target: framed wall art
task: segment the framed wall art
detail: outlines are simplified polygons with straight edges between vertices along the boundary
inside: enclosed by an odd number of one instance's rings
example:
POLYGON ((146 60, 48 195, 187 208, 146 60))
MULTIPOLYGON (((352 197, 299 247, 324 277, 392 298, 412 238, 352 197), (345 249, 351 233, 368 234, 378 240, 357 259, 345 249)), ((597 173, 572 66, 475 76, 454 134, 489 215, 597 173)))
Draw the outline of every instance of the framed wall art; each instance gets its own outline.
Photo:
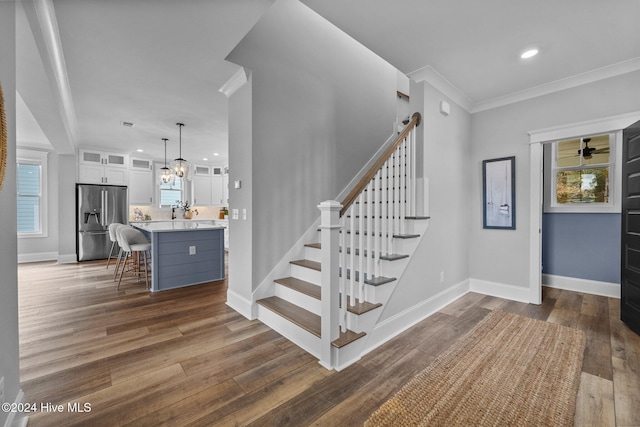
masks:
POLYGON ((514 230, 516 214, 515 206, 515 156, 487 160, 483 160, 483 229, 501 229, 514 230))

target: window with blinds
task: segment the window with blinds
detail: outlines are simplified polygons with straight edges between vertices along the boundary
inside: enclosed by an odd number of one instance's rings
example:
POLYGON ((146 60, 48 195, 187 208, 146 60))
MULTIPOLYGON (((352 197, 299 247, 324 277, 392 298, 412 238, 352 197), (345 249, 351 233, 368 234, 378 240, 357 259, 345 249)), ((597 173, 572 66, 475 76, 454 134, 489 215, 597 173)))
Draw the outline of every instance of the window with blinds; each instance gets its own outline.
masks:
POLYGON ((17 228, 18 236, 23 237, 33 236, 36 237, 44 237, 46 234, 46 214, 45 179, 47 160, 47 153, 34 151, 22 150, 18 150, 16 170, 16 183, 17 195, 16 199, 17 211, 17 228))

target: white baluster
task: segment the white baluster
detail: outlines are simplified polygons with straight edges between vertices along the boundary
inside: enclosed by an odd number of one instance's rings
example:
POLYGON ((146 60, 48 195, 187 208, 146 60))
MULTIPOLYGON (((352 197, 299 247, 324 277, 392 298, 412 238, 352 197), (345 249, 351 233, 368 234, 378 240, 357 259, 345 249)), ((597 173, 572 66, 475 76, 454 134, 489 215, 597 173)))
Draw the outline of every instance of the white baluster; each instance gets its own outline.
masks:
POLYGON ((388 200, 388 219, 387 242, 387 249, 389 254, 394 253, 393 246, 394 222, 394 215, 395 199, 394 201, 395 193, 395 154, 390 158, 390 163, 388 183, 389 187, 388 200))
POLYGON ((416 132, 415 128, 410 132, 411 140, 411 156, 412 172, 411 179, 413 184, 412 199, 412 209, 411 216, 416 216, 417 214, 417 167, 416 163, 417 159, 416 154, 416 132))
MULTIPOLYGON (((342 332, 346 332, 346 324, 345 320, 346 318, 347 296, 347 266, 346 247, 347 213, 340 218, 340 223, 342 231, 340 235, 340 264, 341 272, 339 285, 340 299, 340 327, 342 332)), ((353 210, 350 206, 347 212, 353 210)))
MULTIPOLYGON (((399 168, 399 154, 397 149, 394 153, 394 172, 393 191, 394 195, 393 200, 393 234, 399 234, 399 220, 398 222, 399 214, 399 168)), ((393 238, 391 235, 391 239, 393 238)))
POLYGON ((384 164, 381 170, 382 174, 381 191, 382 200, 381 211, 381 227, 382 239, 381 243, 382 243, 381 251, 385 251, 385 253, 389 253, 387 246, 387 241, 386 237, 388 221, 388 208, 387 204, 388 200, 388 175, 389 161, 387 160, 384 164))
POLYGON ((407 216, 414 216, 413 213, 414 200, 413 195, 413 186, 414 188, 413 177, 414 177, 412 159, 411 133, 411 131, 406 140, 406 148, 407 174, 406 183, 407 199, 406 212, 407 216))
POLYGON ((400 160, 399 195, 399 226, 400 234, 405 234, 406 194, 406 137, 399 146, 400 160))
MULTIPOLYGON (((367 221, 367 240, 366 257, 367 261, 366 266, 366 278, 370 280, 372 273, 373 250, 372 252, 374 234, 372 213, 373 214, 374 193, 373 184, 376 178, 375 177, 369 182, 368 187, 367 221)), ((361 283, 360 302, 364 301, 364 281, 365 275, 361 283)))
MULTIPOLYGON (((364 221, 364 215, 366 191, 364 191, 359 195, 360 204, 359 208, 358 231, 358 283, 357 294, 359 294, 362 285, 364 280, 364 249, 364 236, 365 232, 364 221)), ((355 305, 356 294, 354 293, 350 299, 351 305, 355 305)), ((354 251, 353 247, 351 251, 354 251)))
POLYGON ((356 210, 351 208, 350 217, 350 257, 349 255, 350 263, 350 280, 349 293, 349 300, 351 301, 355 286, 355 231, 355 216, 356 210))
POLYGON ((381 241, 380 226, 381 218, 380 220, 381 205, 380 207, 381 190, 382 168, 376 174, 374 181, 374 224, 373 228, 375 232, 374 243, 374 252, 375 256, 374 261, 374 271, 373 276, 377 278, 380 274, 380 255, 381 247, 380 243, 381 241))

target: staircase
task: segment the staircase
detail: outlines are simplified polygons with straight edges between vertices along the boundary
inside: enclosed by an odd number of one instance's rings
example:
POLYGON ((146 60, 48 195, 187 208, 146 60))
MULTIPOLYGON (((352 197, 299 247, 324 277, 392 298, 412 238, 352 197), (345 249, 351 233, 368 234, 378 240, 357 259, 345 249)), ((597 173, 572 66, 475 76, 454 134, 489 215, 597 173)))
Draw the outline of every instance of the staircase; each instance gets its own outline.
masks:
MULTIPOLYGON (((327 369, 341 369, 358 360, 364 353, 368 336, 375 328, 384 306, 393 293, 397 283, 428 226, 428 216, 416 216, 418 205, 424 202, 417 191, 415 131, 420 122, 420 114, 416 112, 404 129, 376 161, 342 202, 327 201, 318 205, 321 212, 320 226, 308 242, 298 251, 303 258, 291 260, 280 278, 274 280, 268 297, 257 300, 257 315, 260 320, 318 358, 327 369)), ((368 343, 367 348, 375 348, 376 343, 368 343)))

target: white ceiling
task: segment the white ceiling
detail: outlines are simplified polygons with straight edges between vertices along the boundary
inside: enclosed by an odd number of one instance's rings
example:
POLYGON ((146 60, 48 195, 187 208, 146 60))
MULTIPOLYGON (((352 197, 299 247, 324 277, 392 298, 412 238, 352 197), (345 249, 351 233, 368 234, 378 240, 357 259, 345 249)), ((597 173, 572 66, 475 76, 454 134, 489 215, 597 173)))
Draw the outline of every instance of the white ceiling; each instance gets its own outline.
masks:
POLYGON ((534 1, 494 0, 458 0, 448 1, 406 0, 396 1, 374 0, 301 0, 307 5, 405 73, 413 73, 414 79, 424 78, 448 82, 449 89, 458 93, 454 99, 472 111, 517 99, 514 95, 533 96, 546 88, 554 90, 584 81, 640 68, 640 26, 637 22, 640 12, 640 0, 538 0, 534 1), (523 61, 518 55, 531 47, 540 48, 539 56, 523 61), (581 74, 581 79, 571 78, 581 74))
MULTIPOLYGON (((64 119, 51 117, 57 101, 55 84, 51 82, 52 65, 42 58, 44 36, 38 31, 34 12, 25 6, 26 13, 20 12, 17 21, 18 91, 54 147, 64 147, 63 139, 75 139, 74 146, 103 147, 135 155, 137 147, 155 158, 163 157, 162 137, 170 138, 168 158, 178 157, 178 121, 183 122, 183 157, 195 162, 206 156, 210 162, 227 163, 227 98, 217 91, 239 68, 223 60, 274 0, 37 0, 53 5, 76 122, 74 133, 64 129, 64 119), (134 128, 121 127, 120 121, 134 122, 134 128)), ((428 80, 472 112, 640 68, 640 0, 564 0, 560 1, 468 0, 441 1, 409 0, 301 0, 403 72, 418 80, 428 80), (525 62, 518 55, 528 47, 538 47, 541 54, 525 62)))

